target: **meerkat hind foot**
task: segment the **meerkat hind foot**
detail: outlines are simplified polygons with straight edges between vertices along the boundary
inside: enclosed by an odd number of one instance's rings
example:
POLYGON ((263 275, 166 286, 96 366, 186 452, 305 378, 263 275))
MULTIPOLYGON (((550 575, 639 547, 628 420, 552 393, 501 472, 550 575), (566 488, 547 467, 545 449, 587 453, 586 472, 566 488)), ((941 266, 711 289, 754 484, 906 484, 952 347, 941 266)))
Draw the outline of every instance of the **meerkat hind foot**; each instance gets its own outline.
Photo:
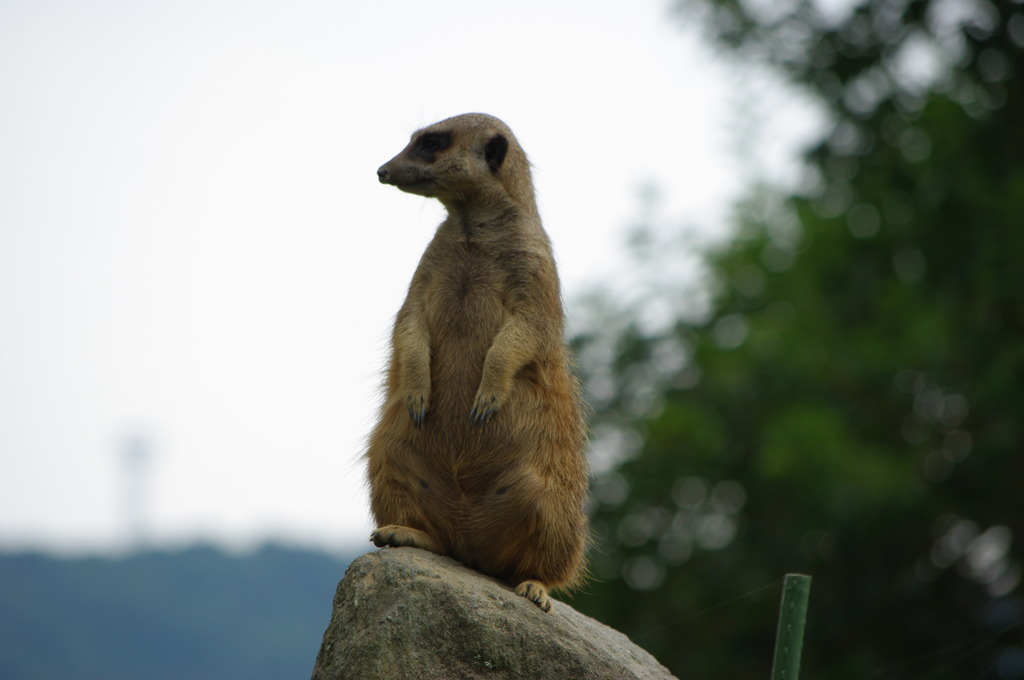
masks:
POLYGON ((514 590, 515 594, 524 597, 533 602, 544 612, 548 612, 552 609, 552 605, 547 588, 543 583, 535 580, 527 580, 519 584, 514 590))
POLYGON ((378 547, 415 547, 439 554, 446 554, 439 543, 431 536, 423 531, 399 525, 385 525, 373 531, 369 539, 378 547))

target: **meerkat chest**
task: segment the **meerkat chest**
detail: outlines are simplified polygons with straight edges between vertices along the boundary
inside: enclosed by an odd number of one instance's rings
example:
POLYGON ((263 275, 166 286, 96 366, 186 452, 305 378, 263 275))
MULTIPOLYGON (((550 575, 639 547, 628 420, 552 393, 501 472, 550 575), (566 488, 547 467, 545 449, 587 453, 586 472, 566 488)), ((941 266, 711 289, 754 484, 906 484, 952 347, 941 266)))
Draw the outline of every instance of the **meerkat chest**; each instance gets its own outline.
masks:
POLYGON ((426 306, 433 325, 451 332, 475 335, 492 332, 500 325, 506 314, 506 276, 502 269, 500 259, 495 253, 484 248, 470 246, 450 250, 434 274, 432 284, 426 294, 426 306))

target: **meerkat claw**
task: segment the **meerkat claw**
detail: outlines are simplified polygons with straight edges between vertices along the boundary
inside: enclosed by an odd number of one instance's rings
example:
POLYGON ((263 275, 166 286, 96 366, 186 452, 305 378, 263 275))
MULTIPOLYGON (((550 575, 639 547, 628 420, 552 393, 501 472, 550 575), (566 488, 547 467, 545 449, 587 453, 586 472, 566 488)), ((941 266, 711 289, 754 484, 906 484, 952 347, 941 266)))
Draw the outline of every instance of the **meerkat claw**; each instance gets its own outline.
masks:
POLYGON ((411 393, 405 399, 408 412, 415 426, 419 427, 423 425, 428 408, 428 398, 422 395, 418 395, 411 393))
POLYGON ((426 410, 424 409, 414 409, 413 407, 409 407, 409 413, 413 422, 414 426, 418 427, 422 426, 425 420, 426 410))
POLYGON ((489 408, 481 412, 474 408, 470 413, 471 420, 478 426, 486 423, 497 410, 493 408, 489 408))
POLYGON ((484 397, 478 397, 470 412, 470 419, 477 425, 482 425, 489 421, 492 416, 497 412, 499 404, 497 396, 492 396, 488 398, 484 397))
POLYGON ((549 596, 546 587, 537 581, 532 581, 528 580, 521 583, 515 588, 514 592, 519 595, 535 603, 543 612, 549 612, 552 608, 552 604, 549 596))

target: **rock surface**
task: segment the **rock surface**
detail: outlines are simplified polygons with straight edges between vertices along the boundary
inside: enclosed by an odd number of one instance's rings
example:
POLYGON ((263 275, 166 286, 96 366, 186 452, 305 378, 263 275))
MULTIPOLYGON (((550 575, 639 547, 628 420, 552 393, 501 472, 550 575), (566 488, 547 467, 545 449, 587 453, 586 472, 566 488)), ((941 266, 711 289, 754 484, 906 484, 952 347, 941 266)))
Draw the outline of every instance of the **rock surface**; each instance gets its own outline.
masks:
POLYGON ((502 583, 467 568, 453 560, 411 547, 370 552, 353 561, 337 589, 332 614, 313 672, 313 680, 417 680, 485 678, 502 679, 564 678, 623 680, 670 680, 674 677, 649 654, 620 633, 556 601, 551 613, 545 613, 502 583))

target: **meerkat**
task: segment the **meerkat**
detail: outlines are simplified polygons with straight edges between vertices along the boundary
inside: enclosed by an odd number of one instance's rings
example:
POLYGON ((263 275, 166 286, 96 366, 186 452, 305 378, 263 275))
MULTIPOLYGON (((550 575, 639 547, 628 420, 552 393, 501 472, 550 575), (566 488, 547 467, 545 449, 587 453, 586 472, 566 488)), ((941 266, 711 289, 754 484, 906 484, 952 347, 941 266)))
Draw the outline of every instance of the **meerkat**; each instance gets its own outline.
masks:
POLYGON ((470 567, 503 580, 545 612, 551 610, 550 589, 575 586, 581 578, 588 532, 584 507, 588 484, 584 449, 586 432, 578 384, 570 370, 559 281, 549 239, 539 218, 528 159, 507 125, 486 114, 467 114, 450 118, 416 132, 405 149, 378 169, 378 180, 406 192, 439 199, 448 212, 420 260, 394 324, 383 406, 367 450, 371 508, 378 527, 370 537, 377 547, 413 546, 452 557, 470 567))

